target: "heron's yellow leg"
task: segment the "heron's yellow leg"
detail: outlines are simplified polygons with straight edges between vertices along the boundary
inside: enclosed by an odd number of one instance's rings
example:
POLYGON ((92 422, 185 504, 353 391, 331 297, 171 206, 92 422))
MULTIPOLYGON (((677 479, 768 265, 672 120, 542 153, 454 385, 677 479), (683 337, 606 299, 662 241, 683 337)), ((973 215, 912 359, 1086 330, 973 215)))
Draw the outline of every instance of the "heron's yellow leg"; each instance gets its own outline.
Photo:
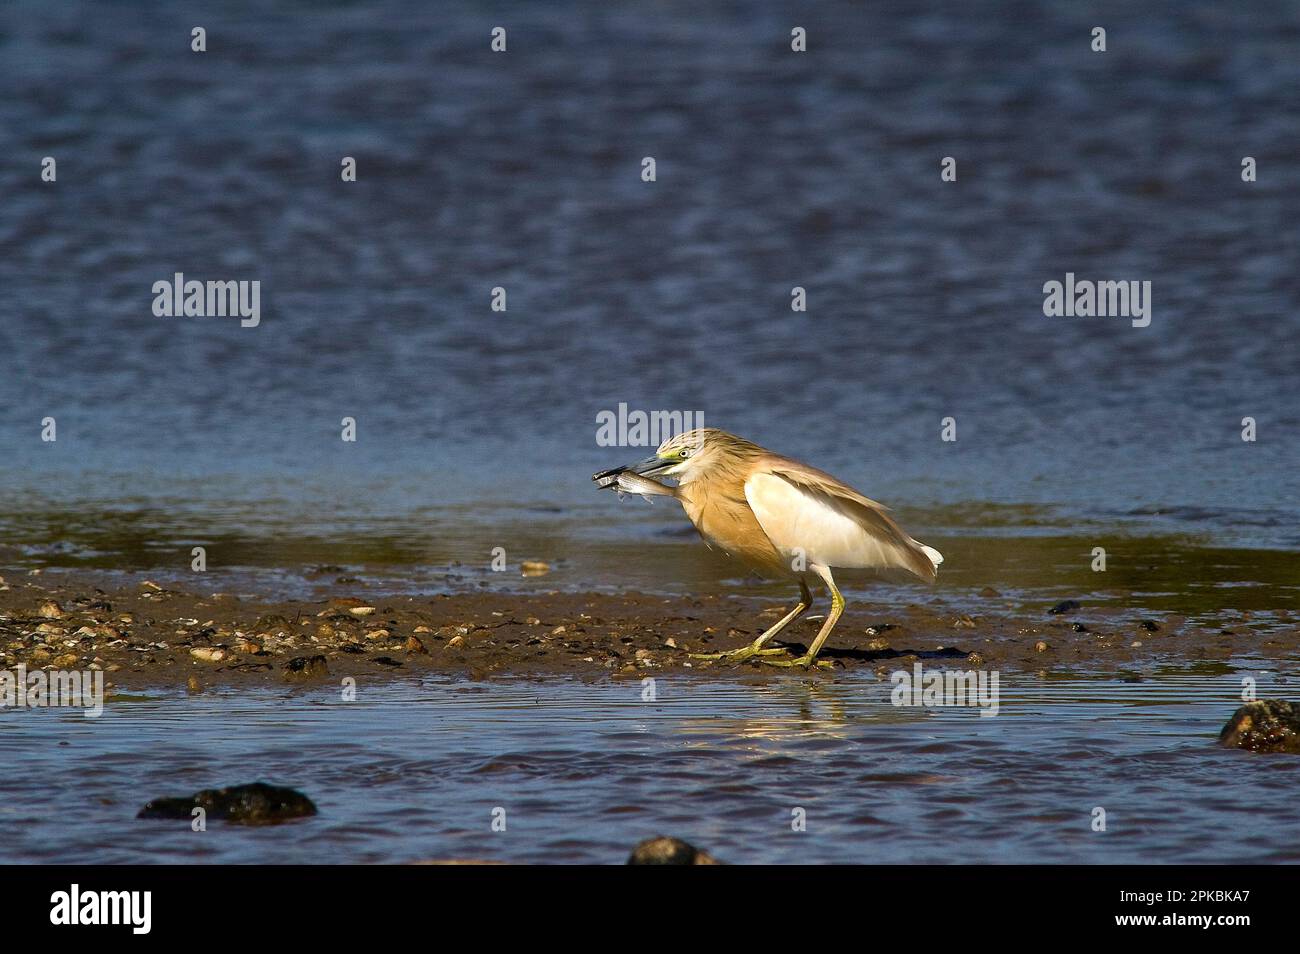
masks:
POLYGON ((783 648, 764 649, 764 644, 778 634, 787 626, 811 607, 812 597, 806 584, 800 580, 801 593, 799 602, 789 613, 762 634, 751 645, 732 651, 707 654, 689 654, 691 658, 704 659, 727 659, 738 662, 743 661, 754 656, 762 656, 785 653, 783 648))
POLYGON ((761 659, 760 662, 770 665, 810 668, 814 665, 830 668, 834 665, 828 661, 820 661, 816 658, 828 636, 838 621, 845 607, 845 600, 835 584, 828 567, 812 563, 811 568, 820 575, 827 585, 832 599, 832 607, 821 629, 805 655, 794 660, 761 659))

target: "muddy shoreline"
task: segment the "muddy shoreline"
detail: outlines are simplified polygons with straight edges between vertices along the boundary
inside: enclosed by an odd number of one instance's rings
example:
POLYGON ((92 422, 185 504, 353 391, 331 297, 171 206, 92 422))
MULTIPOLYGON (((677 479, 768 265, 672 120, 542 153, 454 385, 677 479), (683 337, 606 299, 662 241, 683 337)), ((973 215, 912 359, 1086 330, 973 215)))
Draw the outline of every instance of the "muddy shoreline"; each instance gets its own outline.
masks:
MULTIPOLYGON (((812 673, 690 658, 689 652, 715 652, 744 646, 788 608, 776 601, 737 597, 547 592, 531 594, 480 592, 419 596, 339 596, 326 600, 263 600, 187 592, 151 583, 106 590, 80 580, 29 575, 0 583, 0 668, 104 669, 107 683, 122 688, 170 685, 205 686, 336 682, 347 675, 372 681, 440 673, 475 679, 509 676, 617 679, 660 673, 744 679, 835 678, 836 672, 872 670, 883 676, 923 659, 937 666, 1034 671, 1120 671, 1171 660, 1220 661, 1243 656, 1282 660, 1300 657, 1300 628, 1284 612, 1279 627, 1224 629, 1211 623, 1085 605, 971 616, 924 605, 885 609, 850 605, 822 654, 835 668, 812 673)), ((821 620, 807 617, 786 630, 779 642, 800 654, 816 633, 821 620)))

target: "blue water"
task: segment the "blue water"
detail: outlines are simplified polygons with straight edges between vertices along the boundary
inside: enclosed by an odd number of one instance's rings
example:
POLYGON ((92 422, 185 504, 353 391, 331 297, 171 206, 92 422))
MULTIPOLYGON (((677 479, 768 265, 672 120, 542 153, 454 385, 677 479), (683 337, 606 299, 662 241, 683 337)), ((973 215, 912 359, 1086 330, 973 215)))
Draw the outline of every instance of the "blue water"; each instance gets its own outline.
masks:
POLYGON ((512 861, 619 863, 638 840, 662 833, 680 836, 729 862, 1060 862, 1253 863, 1299 860, 1300 811, 1294 797, 1295 758, 1219 750, 1213 739, 1239 701, 1242 675, 1255 676, 1263 694, 1285 694, 1293 678, 1244 663, 1152 670, 1138 683, 1109 677, 1002 675, 999 715, 982 719, 976 709, 894 708, 890 682, 840 674, 833 683, 775 679, 760 685, 660 678, 654 702, 642 702, 642 683, 504 682, 469 684, 431 678, 360 687, 356 702, 342 702, 335 690, 154 693, 146 699, 111 702, 97 721, 59 710, 1 711, 0 861, 308 863, 389 862, 451 857, 512 861), (320 815, 278 827, 250 829, 214 821, 201 833, 180 822, 135 820, 134 815, 150 798, 257 779, 298 787, 318 804, 320 815), (806 832, 791 830, 794 808, 806 810, 806 832), (496 808, 505 809, 505 832, 490 829, 496 808), (1106 831, 1092 831, 1095 808, 1105 811, 1106 831))
POLYGON ((7 540, 34 534, 13 512, 138 514, 141 537, 170 540, 168 519, 189 507, 204 513, 203 535, 273 523, 280 539, 313 515, 421 524, 428 539, 465 524, 483 544, 519 522, 502 504, 559 511, 589 533, 616 521, 586 477, 643 452, 596 445, 596 414, 617 408, 680 410, 822 466, 898 508, 932 536, 964 531, 952 508, 973 507, 983 530, 1002 526, 997 504, 1032 505, 1067 523, 1187 534, 1235 545, 1297 550, 1297 278, 1300 4, 971 2, 922 11, 909 2, 828 3, 790 13, 757 3, 701 4, 297 3, 13 3, 0 9, 6 161, 0 164, 0 480, 7 540), (263 322, 153 317, 151 284, 175 273, 263 282, 263 322), (1042 285, 1065 276, 1153 282, 1153 323, 1043 317, 1042 285), (788 51, 793 21, 809 29, 809 53, 788 51), (509 28, 509 52, 488 52, 494 25, 509 28), (208 53, 188 50, 192 26, 207 26, 208 53), (1096 24, 1109 26, 1109 52, 1088 49, 1096 24), (59 159, 57 183, 38 180, 43 155, 59 159), (358 158, 358 182, 339 181, 343 155, 358 158), (808 313, 790 312, 792 286, 808 289, 808 313), (958 158, 958 182, 940 182, 939 160, 958 158), (1240 158, 1258 159, 1258 182, 1240 181, 1240 158), (645 155, 658 159, 658 182, 639 180, 645 155), (1239 439, 1244 416, 1258 419, 1258 442, 1239 439), (489 310, 493 287, 508 289, 508 311, 489 310), (342 418, 357 419, 358 442, 340 441, 342 418), (946 416, 957 419, 957 443, 938 439, 946 416), (58 441, 39 440, 44 417, 57 419, 58 441))

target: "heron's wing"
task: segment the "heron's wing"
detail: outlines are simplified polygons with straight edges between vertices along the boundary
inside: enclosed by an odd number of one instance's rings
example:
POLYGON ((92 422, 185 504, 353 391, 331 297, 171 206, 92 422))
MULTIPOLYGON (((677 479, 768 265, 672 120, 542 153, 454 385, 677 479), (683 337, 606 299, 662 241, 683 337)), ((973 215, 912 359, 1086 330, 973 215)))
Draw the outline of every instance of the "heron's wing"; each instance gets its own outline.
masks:
POLYGON ((938 552, 910 538, 887 514, 884 507, 820 470, 775 455, 751 473, 745 484, 745 497, 764 531, 783 554, 803 552, 808 562, 843 568, 904 569, 929 582, 937 576, 937 565, 942 559, 938 552))

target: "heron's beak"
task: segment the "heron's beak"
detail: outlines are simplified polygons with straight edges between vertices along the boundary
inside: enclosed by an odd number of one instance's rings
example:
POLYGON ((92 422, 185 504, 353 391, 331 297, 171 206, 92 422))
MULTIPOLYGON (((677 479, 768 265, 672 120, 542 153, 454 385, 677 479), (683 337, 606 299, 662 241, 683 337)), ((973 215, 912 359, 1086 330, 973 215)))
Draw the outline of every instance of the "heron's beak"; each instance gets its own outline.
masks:
POLYGON ((602 488, 615 486, 619 473, 630 473, 646 477, 651 477, 673 466, 678 461, 661 458, 656 455, 639 462, 618 467, 593 475, 592 479, 602 488))
POLYGON ((673 466, 678 462, 674 460, 666 460, 655 455, 635 464, 628 465, 627 469, 641 476, 652 477, 673 466))

